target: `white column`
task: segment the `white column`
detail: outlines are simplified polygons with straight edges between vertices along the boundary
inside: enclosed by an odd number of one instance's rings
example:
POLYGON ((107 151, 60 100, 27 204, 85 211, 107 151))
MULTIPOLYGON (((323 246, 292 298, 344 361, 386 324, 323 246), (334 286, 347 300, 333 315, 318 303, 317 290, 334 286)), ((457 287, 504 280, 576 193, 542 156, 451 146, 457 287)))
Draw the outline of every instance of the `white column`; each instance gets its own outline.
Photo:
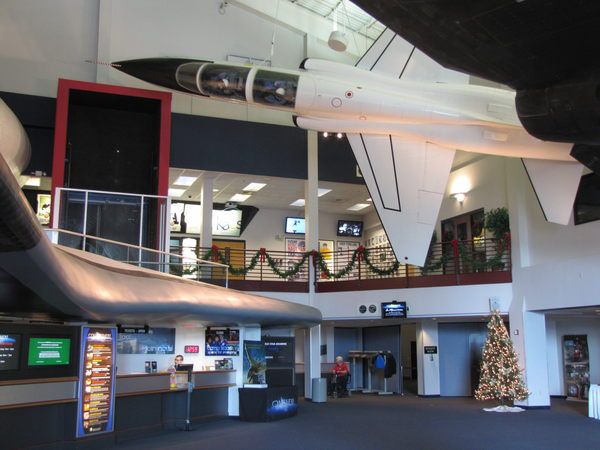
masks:
POLYGON ((201 212, 202 210, 201 224, 200 247, 211 247, 212 243, 212 222, 213 200, 213 178, 204 176, 202 180, 201 196, 201 212))
POLYGON ((520 368, 524 369, 523 379, 530 395, 525 401, 515 401, 515 405, 530 407, 550 407, 548 373, 548 366, 545 317, 543 313, 526 311, 526 304, 517 297, 513 299, 509 313, 511 336, 514 348, 518 355, 520 368))
MULTIPOLYGON (((319 221, 318 212, 318 136, 316 132, 312 131, 308 131, 308 144, 307 148, 308 158, 308 178, 305 184, 305 208, 306 230, 306 250, 318 250, 318 225, 319 221)), ((312 378, 321 378, 321 357, 320 353, 321 341, 321 325, 310 328, 306 335, 305 370, 305 398, 312 398, 312 378)), ((311 256, 309 275, 309 305, 315 306, 315 275, 312 269, 313 265, 311 256)))
POLYGON ((418 395, 423 396, 440 396, 439 347, 438 340, 438 325, 436 321, 431 320, 427 320, 417 324, 416 332, 417 338, 417 360, 418 382, 418 395), (424 346, 436 346, 439 352, 435 354, 425 354, 424 346))

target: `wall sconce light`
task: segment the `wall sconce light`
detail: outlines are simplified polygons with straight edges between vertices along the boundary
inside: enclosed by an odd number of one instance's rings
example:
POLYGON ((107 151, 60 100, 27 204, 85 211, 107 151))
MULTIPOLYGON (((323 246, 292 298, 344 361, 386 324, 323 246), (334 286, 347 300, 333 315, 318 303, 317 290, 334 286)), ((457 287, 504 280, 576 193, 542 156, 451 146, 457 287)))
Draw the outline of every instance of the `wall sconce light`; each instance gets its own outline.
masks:
POLYGON ((460 193, 456 193, 452 194, 452 198, 453 196, 457 202, 461 204, 463 203, 466 197, 466 193, 464 193, 458 192, 460 193))

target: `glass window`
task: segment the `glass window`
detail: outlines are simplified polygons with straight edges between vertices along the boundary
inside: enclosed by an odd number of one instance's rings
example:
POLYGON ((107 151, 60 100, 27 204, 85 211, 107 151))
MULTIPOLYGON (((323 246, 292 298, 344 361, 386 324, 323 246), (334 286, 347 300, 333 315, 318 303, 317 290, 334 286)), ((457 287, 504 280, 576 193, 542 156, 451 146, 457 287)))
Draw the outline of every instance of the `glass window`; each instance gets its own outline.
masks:
POLYGON ((261 104, 274 106, 294 108, 299 77, 298 75, 284 73, 264 70, 258 70, 254 81, 253 90, 253 96, 254 102, 261 104))
POLYGON ((223 97, 245 101, 245 84, 250 68, 233 66, 218 64, 208 64, 202 69, 201 76, 201 90, 205 95, 223 97))

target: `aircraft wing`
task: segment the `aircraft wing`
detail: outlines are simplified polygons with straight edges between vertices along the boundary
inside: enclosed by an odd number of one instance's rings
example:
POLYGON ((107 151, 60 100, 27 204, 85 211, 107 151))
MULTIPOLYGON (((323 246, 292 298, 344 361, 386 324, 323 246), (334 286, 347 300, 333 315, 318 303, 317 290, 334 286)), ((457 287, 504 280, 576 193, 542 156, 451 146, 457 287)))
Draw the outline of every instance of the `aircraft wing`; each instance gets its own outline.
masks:
POLYGON ((522 159, 525 168, 541 208, 547 221, 565 225, 569 224, 575 198, 577 193, 584 166, 576 162, 543 160, 535 159, 522 159))
POLYGON ((0 99, 0 145, 0 162, 0 308, 17 316, 40 316, 63 319, 67 318, 132 324, 171 323, 181 320, 191 320, 196 323, 213 324, 260 324, 266 326, 301 324, 311 326, 321 322, 321 314, 318 309, 305 305, 269 298, 228 289, 122 263, 97 255, 52 244, 46 237, 19 186, 15 176, 23 167, 19 151, 29 148, 22 140, 21 124, 0 99), (24 286, 23 296, 16 290, 24 286))
POLYGON ((445 82, 449 83, 464 84, 468 83, 468 75, 445 68, 387 27, 356 64, 356 67, 386 75, 390 75, 404 80, 417 81, 445 82))
POLYGON ((378 135, 348 134, 347 136, 361 170, 375 207, 398 261, 422 266, 425 261, 433 231, 446 187, 455 151, 424 141, 411 141, 396 136, 378 135))

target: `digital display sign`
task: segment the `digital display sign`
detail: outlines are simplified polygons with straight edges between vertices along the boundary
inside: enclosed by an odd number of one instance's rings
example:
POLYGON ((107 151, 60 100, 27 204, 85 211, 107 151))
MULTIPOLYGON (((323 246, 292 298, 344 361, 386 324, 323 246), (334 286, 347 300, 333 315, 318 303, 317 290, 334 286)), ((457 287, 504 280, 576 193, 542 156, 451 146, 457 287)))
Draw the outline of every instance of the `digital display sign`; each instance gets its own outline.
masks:
POLYGON ((200 349, 200 346, 198 345, 185 345, 184 348, 184 353, 188 354, 192 354, 199 353, 200 349))
POLYGON ((70 356, 71 338, 43 337, 32 337, 29 339, 28 362, 28 366, 45 366, 68 365, 70 362, 70 356))
POLYGON ((407 318, 407 309, 406 302, 391 302, 389 303, 381 303, 382 318, 407 318))
POLYGON ((239 329, 229 329, 221 330, 207 329, 205 333, 205 356, 239 356, 239 329))
POLYGON ((76 437, 81 437, 114 431, 114 400, 116 341, 117 334, 115 328, 89 327, 82 327, 81 361, 79 377, 80 382, 78 400, 76 437))
POLYGON ((17 334, 0 334, 0 371, 9 370, 15 370, 19 369, 20 344, 21 336, 17 334))
POLYGON ((295 341, 293 337, 283 337, 265 336, 262 341, 265 348, 267 368, 282 367, 294 367, 295 361, 295 341))

